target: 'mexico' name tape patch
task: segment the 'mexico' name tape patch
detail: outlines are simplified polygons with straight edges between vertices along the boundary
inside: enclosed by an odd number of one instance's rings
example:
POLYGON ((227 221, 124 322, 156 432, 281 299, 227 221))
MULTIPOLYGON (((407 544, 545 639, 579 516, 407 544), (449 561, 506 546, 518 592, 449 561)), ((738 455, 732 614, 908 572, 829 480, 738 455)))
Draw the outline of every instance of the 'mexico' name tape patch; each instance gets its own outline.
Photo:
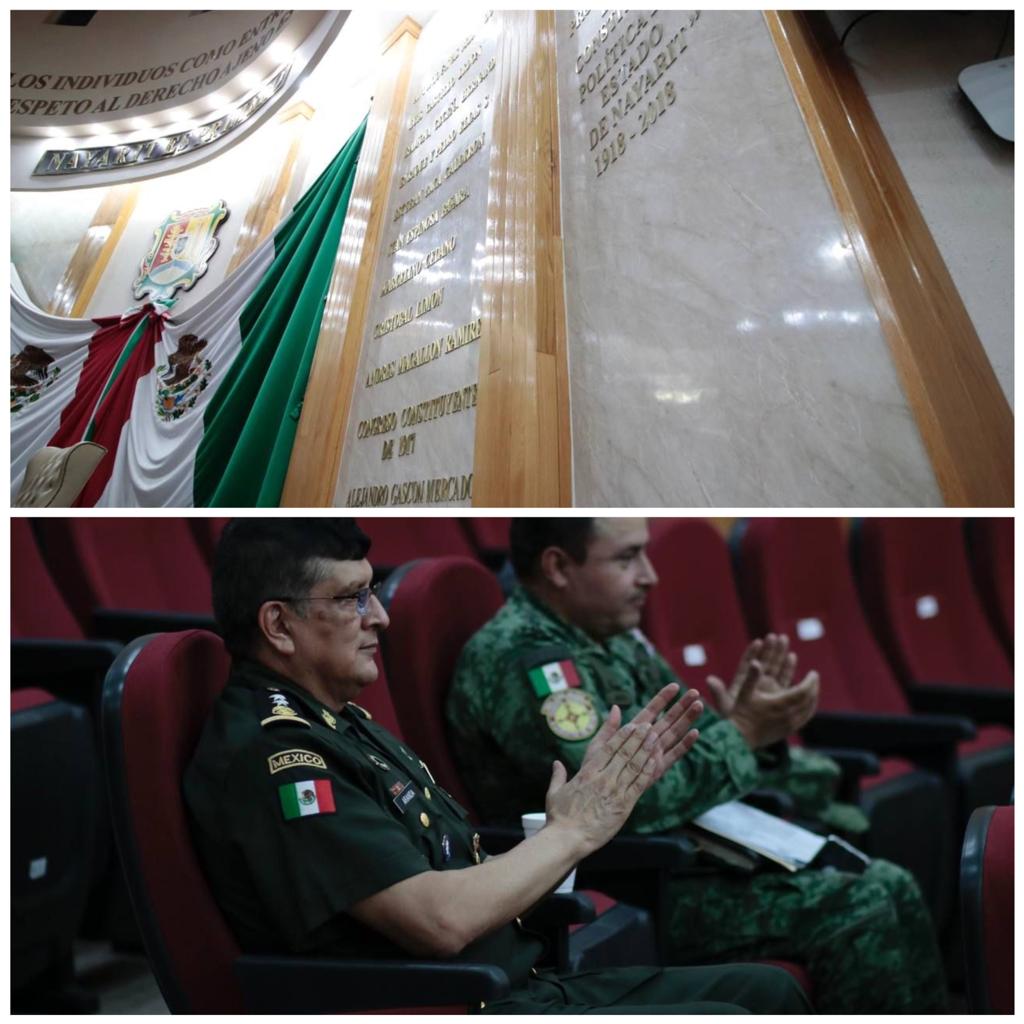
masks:
POLYGON ((321 814, 332 813, 336 811, 330 779, 319 779, 301 782, 290 783, 279 786, 278 792, 285 820, 321 814))
POLYGON ((537 697, 545 697, 551 694, 580 686, 580 681, 572 660, 567 659, 548 663, 529 670, 528 677, 537 697))
POLYGON ((272 775, 288 768, 297 767, 311 767, 326 770, 327 766, 323 758, 314 752, 298 749, 293 749, 275 754, 268 757, 269 772, 272 775))

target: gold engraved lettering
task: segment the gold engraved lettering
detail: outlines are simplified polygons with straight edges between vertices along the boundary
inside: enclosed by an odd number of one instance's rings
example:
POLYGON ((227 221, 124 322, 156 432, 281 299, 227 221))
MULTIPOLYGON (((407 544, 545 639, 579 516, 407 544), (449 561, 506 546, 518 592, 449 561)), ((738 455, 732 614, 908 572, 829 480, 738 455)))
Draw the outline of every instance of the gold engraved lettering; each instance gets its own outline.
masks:
POLYGON ((383 446, 381 458, 382 461, 388 460, 393 457, 394 443, 394 439, 388 439, 383 442, 383 446))
POLYGON ((407 435, 403 435, 399 437, 399 457, 414 454, 416 436, 415 432, 407 435))
POLYGON ((425 258, 417 261, 390 278, 385 283, 379 296, 383 297, 414 278, 426 268, 430 267, 454 250, 457 239, 453 236, 444 243, 429 252, 425 258))
POLYGON ((457 74, 457 78, 460 79, 469 71, 472 66, 479 58, 482 52, 479 46, 469 57, 460 68, 457 74))
POLYGON ((444 289, 442 288, 431 293, 406 309, 401 310, 375 325, 373 337, 376 339, 384 336, 440 306, 443 300, 444 289))
POLYGON ((470 500, 472 496, 472 483, 473 473, 392 484, 390 488, 385 484, 374 484, 350 489, 346 499, 346 507, 378 507, 388 505, 418 505, 470 500))
POLYGON ((453 143, 457 137, 457 132, 453 129, 449 134, 444 137, 434 148, 431 153, 431 162, 453 143))
POLYGON ((398 361, 398 374, 403 374, 441 357, 443 353, 442 340, 439 339, 401 357, 398 361))
POLYGON ((365 386, 368 388, 375 386, 394 377, 397 370, 397 361, 393 360, 368 372, 365 386))
POLYGON ((387 251, 389 256, 392 256, 437 223, 469 197, 469 192, 467 188, 462 188, 455 193, 438 208, 407 231, 400 234, 389 245, 387 251))
POLYGON ((425 106, 425 112, 429 114, 454 87, 456 83, 456 79, 452 76, 433 100, 425 106))
POLYGON ((413 103, 418 103, 423 97, 444 74, 452 67, 455 62, 464 51, 473 41, 475 36, 470 33, 458 46, 442 64, 429 81, 413 101, 413 103))
POLYGON ((480 115, 489 103, 489 96, 483 99, 473 110, 462 119, 459 129, 460 134, 468 128, 480 115))
POLYGON ((496 60, 492 57, 488 62, 484 69, 473 78, 460 96, 460 103, 464 103, 472 93, 486 78, 494 69, 496 65, 496 60))
POLYGON ((449 353, 479 339, 481 335, 482 325, 482 317, 463 325, 453 332, 447 335, 444 341, 445 353, 449 353))
POLYGON ((451 101, 439 115, 435 119, 433 125, 433 130, 436 131, 455 111, 459 105, 459 99, 454 97, 451 101))
POLYGON ((404 429, 444 416, 475 408, 477 404, 477 384, 471 384, 459 390, 450 392, 405 408, 401 411, 400 424, 404 429))
POLYGON ((429 139, 431 132, 429 131, 424 131, 418 136, 413 141, 405 150, 403 154, 403 158, 408 158, 421 145, 429 139))
POLYGON ((362 421, 357 426, 357 438, 362 439, 390 432, 397 427, 397 415, 394 411, 385 414, 376 416, 362 421))

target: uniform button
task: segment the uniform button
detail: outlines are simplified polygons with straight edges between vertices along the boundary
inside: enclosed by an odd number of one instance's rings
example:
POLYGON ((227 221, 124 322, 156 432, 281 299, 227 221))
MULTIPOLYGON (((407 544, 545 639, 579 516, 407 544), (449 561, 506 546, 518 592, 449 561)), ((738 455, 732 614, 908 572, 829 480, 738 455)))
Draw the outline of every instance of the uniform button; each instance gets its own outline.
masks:
POLYGON ((430 826, 430 819, 426 812, 421 812, 420 819, 421 823, 425 828, 430 826))
POLYGON ((517 916, 515 918, 516 925, 520 928, 523 928, 523 923, 521 917, 517 916))
POLYGON ((431 800, 432 796, 429 787, 424 787, 424 795, 427 800, 431 800))

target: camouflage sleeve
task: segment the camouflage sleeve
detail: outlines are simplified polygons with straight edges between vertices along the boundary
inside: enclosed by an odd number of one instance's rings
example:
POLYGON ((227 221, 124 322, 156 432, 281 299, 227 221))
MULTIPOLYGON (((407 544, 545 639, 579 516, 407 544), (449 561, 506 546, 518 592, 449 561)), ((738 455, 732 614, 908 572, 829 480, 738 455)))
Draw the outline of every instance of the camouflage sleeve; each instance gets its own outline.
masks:
MULTIPOLYGON (((709 808, 744 795, 761 784, 762 759, 750 749, 737 728, 711 711, 705 711, 696 724, 701 736, 692 750, 678 762, 640 799, 626 826, 631 831, 651 834, 678 828, 709 808)), ((631 656, 637 668, 638 691, 636 713, 667 683, 680 681, 665 660, 640 632, 636 631, 631 638, 636 645, 631 656)))

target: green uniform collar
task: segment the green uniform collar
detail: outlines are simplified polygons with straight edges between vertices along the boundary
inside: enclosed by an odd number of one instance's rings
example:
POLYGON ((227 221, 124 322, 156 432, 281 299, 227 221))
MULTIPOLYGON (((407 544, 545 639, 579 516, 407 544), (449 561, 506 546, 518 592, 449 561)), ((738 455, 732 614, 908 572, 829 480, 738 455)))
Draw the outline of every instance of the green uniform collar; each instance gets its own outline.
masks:
POLYGON ((596 640, 581 628, 560 617, 538 597, 521 585, 517 585, 509 597, 508 601, 528 606, 544 617, 548 626, 559 635, 559 639, 564 639, 572 651, 585 654, 590 648, 595 654, 603 654, 607 649, 607 643, 613 642, 615 637, 610 638, 606 644, 596 640))
POLYGON ((346 704, 344 708, 337 712, 317 699, 307 690, 287 677, 258 662, 246 659, 238 662, 234 668, 230 684, 244 686, 249 689, 256 690, 274 688, 285 694, 306 711, 311 720, 321 724, 331 720, 334 724, 330 726, 340 734, 353 726, 344 711, 352 708, 354 714, 361 714, 350 704, 346 704))

